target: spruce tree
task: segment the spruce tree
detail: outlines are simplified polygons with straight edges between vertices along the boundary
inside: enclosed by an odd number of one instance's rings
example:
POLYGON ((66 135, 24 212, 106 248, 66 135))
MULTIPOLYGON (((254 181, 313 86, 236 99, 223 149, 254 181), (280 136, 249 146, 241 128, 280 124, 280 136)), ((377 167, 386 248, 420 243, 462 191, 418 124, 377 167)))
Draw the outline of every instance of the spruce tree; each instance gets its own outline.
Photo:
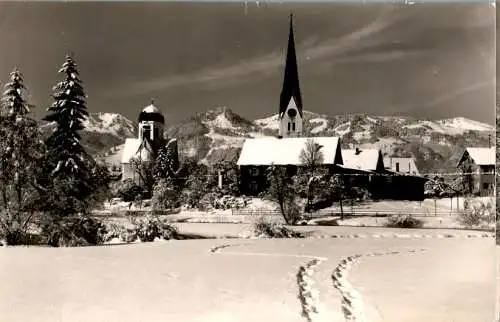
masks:
POLYGON ((96 190, 98 181, 96 177, 100 172, 95 161, 85 150, 80 141, 81 137, 79 132, 84 129, 84 122, 88 116, 86 104, 86 96, 79 75, 75 61, 71 56, 67 56, 66 60, 59 71, 65 79, 53 87, 53 104, 48 109, 49 114, 43 119, 49 122, 55 122, 56 126, 53 132, 46 142, 48 150, 43 180, 47 196, 45 200, 45 210, 56 216, 63 216, 89 212, 93 195, 96 190))
POLYGON ((59 72, 65 76, 65 80, 59 83, 53 88, 54 92, 53 94, 54 102, 47 110, 52 113, 45 117, 44 120, 57 123, 53 134, 47 139, 47 144, 57 163, 54 173, 81 173, 85 175, 86 168, 85 159, 88 157, 83 147, 79 142, 81 138, 79 131, 84 129, 83 123, 88 116, 86 105, 86 98, 77 69, 76 63, 71 56, 67 56, 66 60, 59 72))
POLYGON ((0 170, 0 228, 9 244, 17 244, 22 242, 22 235, 28 230, 35 209, 33 207, 36 194, 35 181, 44 150, 44 145, 42 141, 37 121, 30 117, 30 106, 24 98, 25 89, 20 71, 16 68, 10 75, 10 81, 5 85, 0 112, 0 170))
POLYGON ((162 179, 170 179, 174 180, 178 175, 180 170, 178 151, 177 146, 177 142, 174 138, 168 142, 168 144, 161 148, 155 161, 154 170, 153 170, 155 181, 158 181, 162 179))

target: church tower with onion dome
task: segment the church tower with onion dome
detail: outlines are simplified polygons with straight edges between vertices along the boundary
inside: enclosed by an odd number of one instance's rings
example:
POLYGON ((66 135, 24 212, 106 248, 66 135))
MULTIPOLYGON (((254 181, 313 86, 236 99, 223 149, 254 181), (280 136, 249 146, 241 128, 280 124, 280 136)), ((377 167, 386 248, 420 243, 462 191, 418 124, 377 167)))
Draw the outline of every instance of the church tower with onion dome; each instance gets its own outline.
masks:
MULTIPOLYGON (((141 184, 141 175, 137 171, 137 163, 154 163, 162 149, 166 149, 170 156, 177 160, 171 160, 173 165, 177 168, 179 163, 178 161, 177 142, 174 138, 167 142, 164 136, 165 118, 160 109, 155 105, 152 99, 150 105, 143 108, 139 115, 138 122, 138 134, 137 138, 127 138, 123 148, 121 161, 122 169, 122 180, 132 179, 136 183, 141 184)), ((172 169, 173 172, 178 169, 172 169)))
POLYGON ((141 112, 138 119, 139 125, 138 137, 140 141, 147 140, 150 144, 156 154, 159 150, 165 143, 164 138, 164 134, 165 119, 163 115, 159 109, 154 105, 154 100, 151 100, 151 104, 145 107, 141 112))

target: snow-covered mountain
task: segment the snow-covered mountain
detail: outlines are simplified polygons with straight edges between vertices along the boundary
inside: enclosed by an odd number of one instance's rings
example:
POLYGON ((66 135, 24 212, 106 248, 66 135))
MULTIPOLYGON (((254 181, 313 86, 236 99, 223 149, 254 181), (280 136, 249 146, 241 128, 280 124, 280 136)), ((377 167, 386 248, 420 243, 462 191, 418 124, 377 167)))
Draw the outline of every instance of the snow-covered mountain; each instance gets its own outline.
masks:
MULTIPOLYGON (((101 133, 121 137, 125 136, 126 137, 135 136, 136 130, 136 124, 120 114, 114 113, 91 113, 88 117, 84 122, 85 132, 101 133)), ((44 122, 41 126, 43 132, 49 132, 55 127, 55 123, 53 122, 50 123, 44 122)))
POLYGON ((135 137, 136 132, 137 128, 137 124, 131 121, 125 117, 120 114, 114 113, 94 113, 89 115, 88 119, 84 123, 87 131, 91 132, 104 133, 117 136, 118 137, 135 137))
MULTIPOLYGON (((111 148, 123 143, 127 137, 136 137, 137 126, 136 124, 120 114, 112 113, 91 113, 85 122, 84 121, 85 128, 82 132, 82 143, 91 154, 98 156, 105 154, 111 148)), ((43 135, 48 137, 55 127, 55 123, 42 122, 41 128, 43 135)))
MULTIPOLYGON (((363 148, 380 148, 385 155, 414 156, 421 172, 451 170, 453 169, 460 154, 466 146, 488 146, 488 134, 493 135, 495 128, 491 125, 460 117, 441 120, 425 120, 407 117, 371 116, 355 114, 351 115, 331 116, 304 111, 306 136, 342 136, 342 148, 349 148, 356 146, 363 148)), ((245 139, 272 136, 276 136, 278 132, 277 114, 253 121, 247 120, 225 107, 219 107, 204 113, 200 113, 177 124, 169 126, 166 131, 166 136, 178 138, 181 155, 185 158, 193 158, 208 164, 224 159, 236 158, 245 139)), ((96 114, 89 122, 87 133, 104 134, 110 137, 120 138, 122 140, 113 145, 105 144, 104 150, 94 146, 93 150, 99 150, 99 155, 105 155, 108 163, 118 163, 122 145, 126 137, 135 136, 135 124, 122 116, 112 117, 108 114, 96 114)))

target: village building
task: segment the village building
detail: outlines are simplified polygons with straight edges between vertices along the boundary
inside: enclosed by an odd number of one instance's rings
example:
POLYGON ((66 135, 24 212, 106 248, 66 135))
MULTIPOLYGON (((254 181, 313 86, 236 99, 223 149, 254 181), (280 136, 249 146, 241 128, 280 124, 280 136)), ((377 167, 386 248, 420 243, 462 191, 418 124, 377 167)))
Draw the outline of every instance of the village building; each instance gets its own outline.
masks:
POLYGON ((348 149, 342 150, 343 164, 341 167, 343 175, 344 181, 349 187, 355 187, 364 189, 373 196, 377 196, 379 193, 386 178, 379 175, 385 172, 382 153, 379 149, 362 149, 358 147, 354 149, 348 149))
POLYGON ((385 168, 396 173, 406 174, 410 174, 419 176, 420 174, 415 162, 414 158, 391 157, 385 157, 384 162, 385 168))
POLYGON ((457 164, 457 167, 464 177, 469 174, 471 175, 473 187, 473 193, 482 196, 494 195, 495 191, 495 147, 486 148, 468 147, 463 153, 457 164))
POLYGON ((418 175, 416 171, 416 167, 411 166, 412 163, 407 161, 411 158, 393 158, 400 161, 404 160, 407 165, 406 169, 402 167, 388 167, 386 163, 388 158, 384 158, 380 149, 363 149, 359 148, 342 151, 343 160, 344 164, 341 167, 345 180, 349 187, 363 188, 369 193, 372 199, 411 200, 423 200, 424 196, 426 179, 418 175), (394 168, 400 171, 393 171, 394 168), (415 169, 414 172, 408 169, 415 169))
POLYGON ((301 152, 307 147, 307 141, 313 139, 315 143, 321 146, 322 159, 321 166, 325 167, 332 173, 337 171, 338 166, 343 164, 339 138, 335 137, 293 138, 270 138, 265 138, 249 139, 245 140, 240 156, 237 163, 239 167, 240 176, 241 192, 247 195, 256 195, 266 189, 267 185, 266 171, 270 165, 283 166, 287 168, 287 174, 291 176, 297 174, 299 168, 304 166, 303 161, 300 157, 301 152))
MULTIPOLYGON (((177 141, 174 139, 167 141, 164 136, 165 119, 161 111, 156 107, 152 101, 150 105, 146 106, 139 115, 138 122, 138 138, 127 138, 123 147, 121 162, 122 180, 132 179, 137 184, 142 184, 142 175, 140 172, 140 164, 154 162, 162 148, 173 149, 174 153, 170 154, 178 159, 177 146, 177 141)), ((174 160, 173 164, 178 164, 178 160, 174 160)))

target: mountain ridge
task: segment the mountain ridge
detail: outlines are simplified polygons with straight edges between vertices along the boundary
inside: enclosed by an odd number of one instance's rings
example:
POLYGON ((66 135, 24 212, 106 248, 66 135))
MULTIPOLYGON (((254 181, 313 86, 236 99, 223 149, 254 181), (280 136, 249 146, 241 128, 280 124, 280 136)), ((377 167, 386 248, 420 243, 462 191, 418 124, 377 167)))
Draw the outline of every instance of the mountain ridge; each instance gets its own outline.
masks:
MULTIPOLYGON (((494 126, 462 117, 433 120, 401 116, 373 116, 362 114, 351 114, 330 116, 309 111, 304 111, 305 136, 340 136, 343 150, 356 146, 363 148, 380 148, 386 156, 414 156, 420 172, 452 171, 461 152, 467 146, 488 146, 488 139, 493 140, 494 126)), ((176 137, 179 142, 180 153, 183 158, 193 158, 205 164, 212 164, 218 161, 232 159, 238 156, 245 138, 275 137, 278 133, 277 114, 250 121, 242 117, 229 108, 221 106, 189 117, 177 123, 166 127, 165 131, 166 137, 176 137)), ((82 132, 82 143, 99 159, 110 164, 119 164, 122 145, 127 137, 135 137, 137 132, 137 124, 117 113, 91 113, 87 123, 90 127, 82 132)))

